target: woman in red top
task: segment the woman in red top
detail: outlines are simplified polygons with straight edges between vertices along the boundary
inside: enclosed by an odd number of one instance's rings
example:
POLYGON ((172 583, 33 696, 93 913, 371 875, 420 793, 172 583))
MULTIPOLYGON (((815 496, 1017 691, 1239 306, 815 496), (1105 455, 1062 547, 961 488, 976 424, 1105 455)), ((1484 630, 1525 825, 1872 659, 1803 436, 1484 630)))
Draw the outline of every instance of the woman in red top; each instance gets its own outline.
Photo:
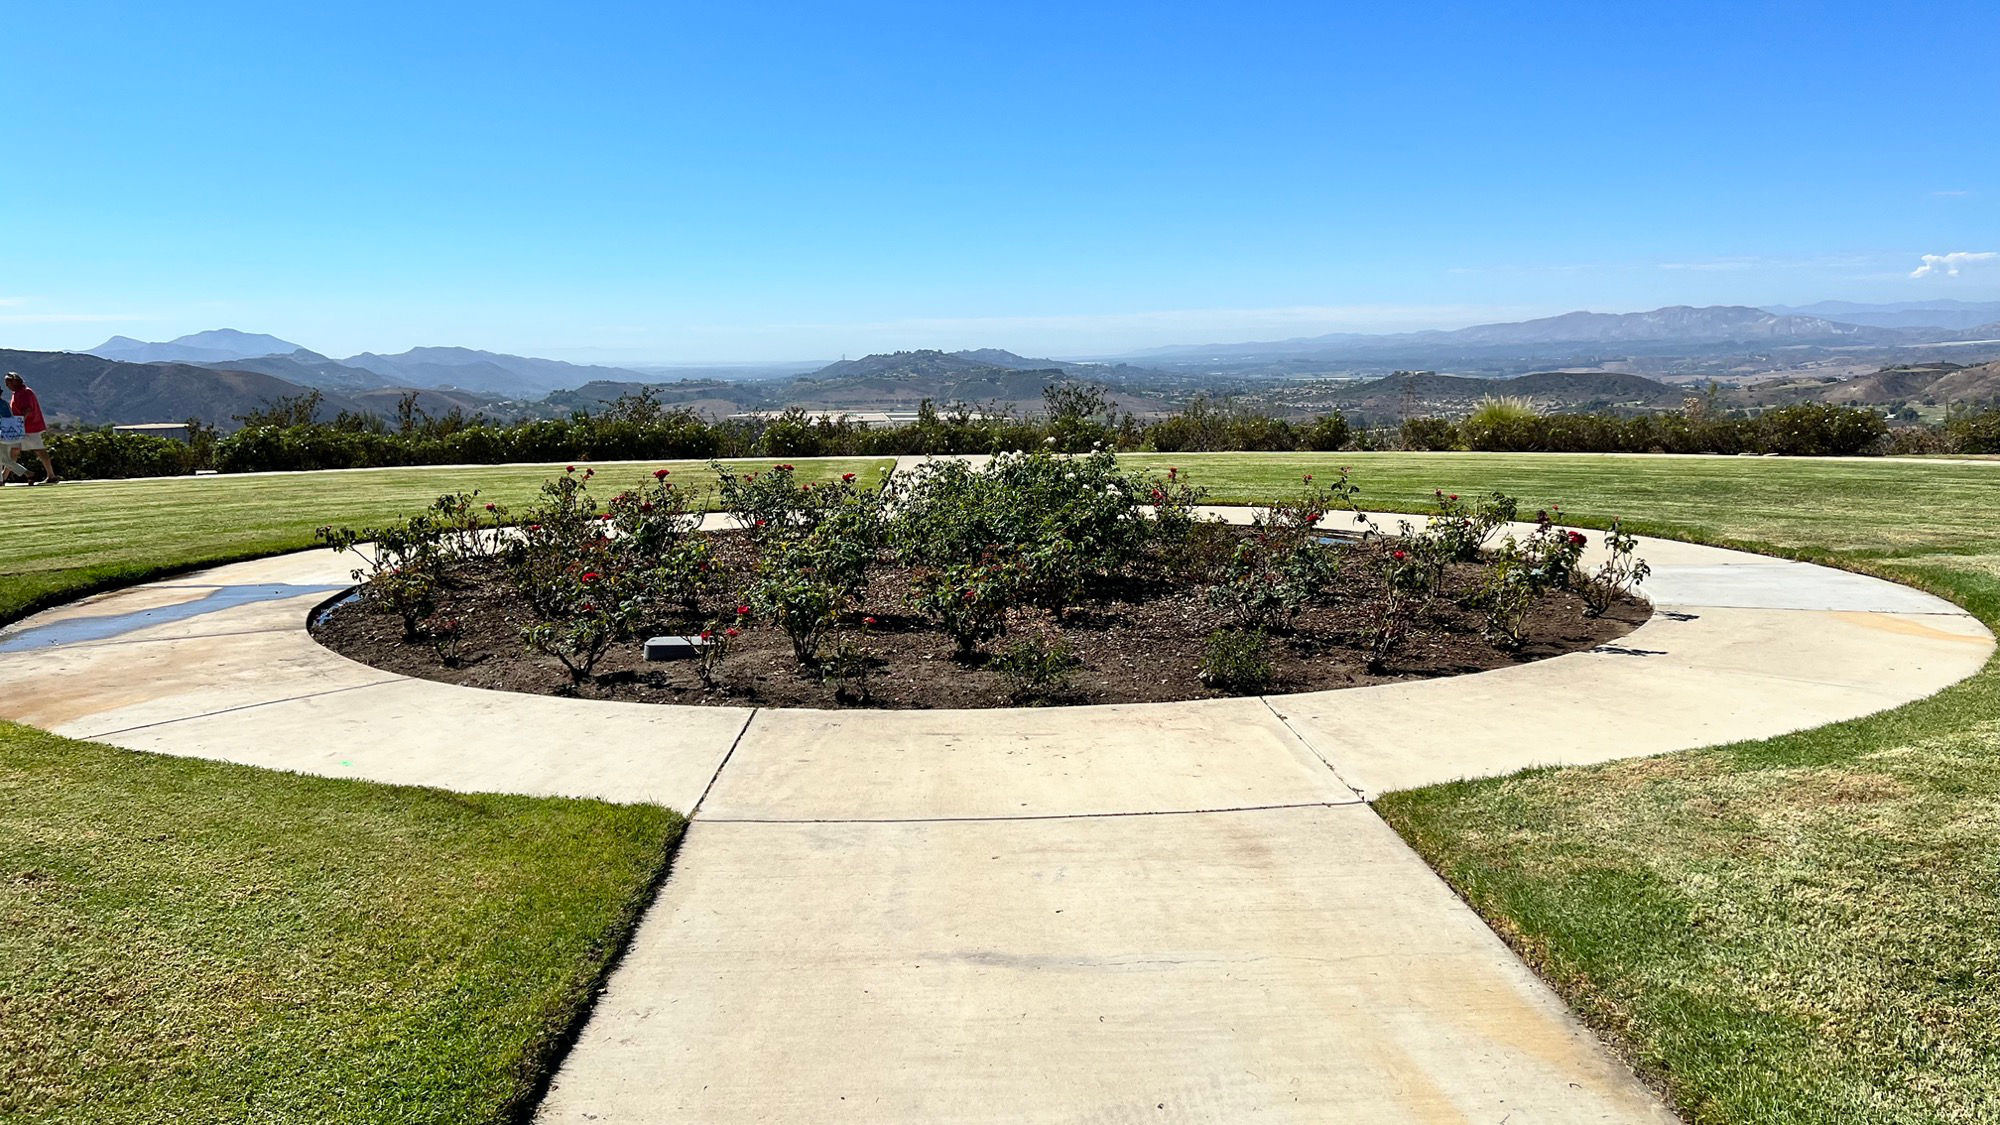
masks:
POLYGON ((9 394, 8 408, 10 413, 23 419, 25 434, 18 449, 36 453, 44 469, 45 477, 41 483, 53 484, 59 482, 50 455, 46 449, 44 435, 46 425, 38 398, 33 390, 28 387, 18 373, 9 372, 4 375, 4 385, 9 394))

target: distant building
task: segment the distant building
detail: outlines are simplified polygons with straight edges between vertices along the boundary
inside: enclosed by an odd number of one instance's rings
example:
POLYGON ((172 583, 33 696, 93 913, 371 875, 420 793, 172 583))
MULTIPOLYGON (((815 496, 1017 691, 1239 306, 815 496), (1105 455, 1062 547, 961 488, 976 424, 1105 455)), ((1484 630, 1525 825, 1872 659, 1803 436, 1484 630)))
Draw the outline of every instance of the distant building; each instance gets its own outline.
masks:
MULTIPOLYGON (((864 428, 901 426, 913 424, 919 420, 919 412, 913 411, 872 411, 808 412, 811 420, 827 419, 836 422, 843 422, 864 428)), ((738 412, 728 417, 733 420, 758 421, 769 422, 782 417, 789 411, 781 410, 738 412)), ((965 417, 976 421, 985 419, 985 415, 976 411, 967 413, 965 417)), ((955 412, 945 411, 940 415, 955 417, 955 412)))
POLYGON ((116 432, 168 438, 185 442, 189 439, 187 423, 140 423, 134 424, 113 425, 112 429, 116 432))

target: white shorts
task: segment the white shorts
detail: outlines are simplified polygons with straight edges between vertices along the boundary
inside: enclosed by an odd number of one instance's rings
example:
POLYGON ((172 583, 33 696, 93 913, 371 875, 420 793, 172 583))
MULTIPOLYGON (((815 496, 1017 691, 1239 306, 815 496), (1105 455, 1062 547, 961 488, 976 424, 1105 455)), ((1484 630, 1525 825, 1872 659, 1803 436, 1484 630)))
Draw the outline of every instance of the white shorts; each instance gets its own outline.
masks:
POLYGON ((25 434, 20 441, 14 448, 25 451, 35 451, 45 449, 45 431, 39 431, 25 434))

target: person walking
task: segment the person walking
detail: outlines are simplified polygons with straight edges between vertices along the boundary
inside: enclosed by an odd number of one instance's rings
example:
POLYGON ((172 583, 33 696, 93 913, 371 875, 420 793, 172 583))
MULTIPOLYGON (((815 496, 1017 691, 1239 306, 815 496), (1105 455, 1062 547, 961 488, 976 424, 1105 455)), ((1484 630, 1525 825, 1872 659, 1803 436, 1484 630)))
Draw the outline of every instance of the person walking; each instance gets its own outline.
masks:
POLYGON ((3 468, 9 473, 16 472, 26 475, 25 467, 19 461, 19 452, 34 452, 44 469, 44 484, 60 483, 45 441, 46 424, 38 397, 17 372, 7 372, 2 381, 9 396, 8 413, 21 420, 23 433, 17 446, 8 450, 3 468))

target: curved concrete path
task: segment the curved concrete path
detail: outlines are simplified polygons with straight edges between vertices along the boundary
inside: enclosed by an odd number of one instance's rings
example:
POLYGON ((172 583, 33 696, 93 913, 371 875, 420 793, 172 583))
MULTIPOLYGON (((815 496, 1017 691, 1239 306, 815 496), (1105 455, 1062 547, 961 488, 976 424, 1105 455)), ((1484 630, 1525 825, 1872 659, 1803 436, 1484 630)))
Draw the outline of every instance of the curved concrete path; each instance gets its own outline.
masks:
POLYGON ((1890 583, 1808 565, 1649 539, 1655 619, 1612 646, 1475 676, 1262 699, 1008 711, 862 712, 670 707, 512 695, 404 679, 322 650, 302 629, 306 612, 346 582, 348 564, 324 551, 243 563, 89 599, 0 631, 0 715, 121 746, 379 781, 661 802, 695 814, 675 869, 540 1112, 545 1121, 1236 1121, 1672 1121, 1668 1113, 1364 804, 1376 792, 1430 782, 1762 737, 1893 707, 1974 673, 1994 648, 1985 627, 1948 603, 1890 583))

